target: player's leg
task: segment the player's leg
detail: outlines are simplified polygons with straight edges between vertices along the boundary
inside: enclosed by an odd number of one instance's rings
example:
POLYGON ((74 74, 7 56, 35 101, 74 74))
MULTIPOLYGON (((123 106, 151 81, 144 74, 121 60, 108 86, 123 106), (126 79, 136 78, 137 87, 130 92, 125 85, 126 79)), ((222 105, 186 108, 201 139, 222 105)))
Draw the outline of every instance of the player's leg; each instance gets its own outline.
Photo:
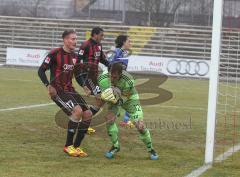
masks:
MULTIPOLYGON (((97 85, 97 78, 98 74, 97 66, 92 64, 93 63, 83 63, 85 64, 80 64, 78 68, 77 66, 74 71, 74 74, 77 81, 79 85, 83 86, 87 88, 88 92, 90 91, 90 95, 94 95, 97 99, 97 94, 101 93, 100 92, 100 90, 98 86, 97 85)), ((96 99, 96 103, 94 106, 90 106, 90 110, 91 110, 93 115, 94 115, 99 111, 101 106, 99 102, 101 100, 96 99)))
MULTIPOLYGON (((96 87, 97 79, 97 72, 93 72, 96 70, 89 69, 92 67, 85 64, 80 67, 82 68, 79 72, 78 70, 78 74, 75 73, 75 77, 78 78, 77 80, 79 84, 79 85, 84 86, 82 85, 86 86, 91 93, 91 95, 94 95, 96 99, 95 98, 96 102, 94 105, 89 106, 90 111, 91 111, 93 116, 98 113, 100 109, 103 104, 101 100, 100 99, 100 95, 99 97, 97 96, 100 91, 100 90, 97 85, 96 87)), ((89 126, 87 133, 90 134, 94 133, 97 131, 89 126)))
POLYGON ((115 124, 116 116, 118 111, 118 107, 111 104, 109 104, 109 112, 106 117, 106 124, 107 132, 110 138, 112 145, 112 146, 109 151, 105 154, 105 158, 106 157, 110 159, 113 158, 115 153, 116 153, 120 150, 120 146, 118 138, 118 128, 116 122, 115 124))
POLYGON ((74 145, 73 144, 73 140, 74 136, 78 129, 79 123, 81 121, 83 114, 82 108, 78 105, 74 107, 72 111, 71 119, 69 120, 68 127, 66 143, 64 149, 65 152, 69 154, 69 155, 74 154, 73 156, 78 156, 80 155, 78 151, 74 145), (75 118, 77 119, 74 119, 75 118))
POLYGON ((74 147, 76 148, 80 147, 81 144, 89 127, 90 126, 92 114, 90 110, 87 110, 83 112, 83 115, 82 120, 79 124, 77 131, 77 135, 74 143, 74 147))
POLYGON ((87 132, 91 122, 92 112, 89 110, 87 110, 83 112, 82 120, 79 124, 77 131, 77 134, 75 139, 74 146, 77 151, 79 156, 84 157, 89 155, 81 149, 83 148, 80 147, 80 146, 85 136, 85 135, 87 132))
POLYGON ((118 124, 123 127, 130 128, 134 127, 133 123, 131 122, 129 113, 128 113, 126 110, 123 118, 123 121, 122 121, 118 124))
POLYGON ((146 128, 143 120, 138 120, 134 122, 135 127, 136 127, 140 134, 139 136, 140 138, 143 142, 147 148, 147 149, 150 154, 150 159, 153 160, 157 160, 158 158, 158 156, 156 152, 153 147, 151 137, 151 135, 148 129, 146 128))
POLYGON ((151 160, 156 160, 158 159, 158 155, 157 154, 153 148, 152 142, 151 135, 148 129, 147 129, 143 120, 143 112, 139 101, 137 97, 134 99, 128 100, 123 106, 124 109, 129 113, 130 117, 131 120, 137 129, 138 130, 140 139, 142 140, 146 147, 150 155, 151 160))
POLYGON ((124 120, 122 121, 127 122, 130 120, 130 116, 128 112, 126 111, 125 110, 124 120))
POLYGON ((101 100, 100 95, 100 94, 96 95, 95 96, 95 104, 91 106, 90 105, 90 110, 91 110, 93 115, 97 114, 100 109, 104 104, 105 103, 101 100))
POLYGON ((78 156, 76 151, 73 145, 73 139, 77 129, 79 121, 81 120, 82 114, 82 110, 80 106, 73 103, 75 102, 71 95, 68 93, 63 92, 59 92, 57 96, 54 98, 52 98, 55 103, 69 116, 69 120, 68 125, 66 142, 64 148, 64 152, 65 152, 69 155, 74 157, 78 156))
MULTIPOLYGON (((99 96, 95 96, 95 105, 90 105, 89 108, 92 113, 93 116, 97 114, 100 110, 100 109, 104 104, 104 103, 100 98, 100 93, 99 96)), ((87 134, 91 134, 90 135, 95 133, 96 131, 94 128, 90 127, 89 127, 87 131, 87 134)))
MULTIPOLYGON (((72 92, 71 95, 72 95, 72 99, 74 99, 74 104, 78 104, 77 105, 76 107, 80 107, 82 111, 81 114, 81 119, 79 122, 77 129, 77 134, 74 143, 74 147, 77 151, 79 156, 83 157, 87 156, 87 152, 86 154, 80 147, 81 143, 82 142, 89 127, 91 122, 92 117, 92 113, 89 109, 86 102, 85 101, 77 92, 72 92)), ((74 115, 76 110, 74 109, 73 108, 72 114, 74 115)))

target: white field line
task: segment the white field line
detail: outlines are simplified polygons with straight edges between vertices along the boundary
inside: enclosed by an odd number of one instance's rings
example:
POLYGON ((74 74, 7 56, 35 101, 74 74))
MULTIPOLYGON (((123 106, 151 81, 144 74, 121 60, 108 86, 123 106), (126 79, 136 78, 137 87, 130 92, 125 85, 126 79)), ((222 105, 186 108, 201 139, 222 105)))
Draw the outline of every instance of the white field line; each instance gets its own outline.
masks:
POLYGON ((0 80, 11 81, 24 82, 37 82, 40 83, 37 81, 31 80, 17 79, 4 78, 0 78, 0 80))
POLYGON ((209 164, 210 165, 204 165, 193 171, 189 174, 184 177, 197 177, 201 175, 213 166, 209 164))
MULTIPOLYGON (((43 107, 51 105, 53 105, 56 103, 48 103, 44 104, 39 104, 24 106, 10 108, 6 108, 0 109, 0 112, 9 111, 11 111, 23 109, 29 109, 34 108, 43 107)), ((206 108, 197 107, 177 106, 170 106, 154 105, 150 105, 148 106, 144 106, 147 107, 154 107, 165 108, 182 109, 197 110, 206 110, 206 108)))
MULTIPOLYGON (((215 158, 214 161, 218 163, 223 161, 227 159, 227 158, 231 156, 235 153, 239 151, 240 151, 240 144, 237 145, 230 148, 222 154, 215 158)), ((210 164, 206 164, 202 166, 197 169, 192 171, 191 173, 185 176, 186 177, 198 177, 208 170, 208 169, 212 168, 212 165, 210 164)))
POLYGON ((230 148, 222 154, 215 158, 216 163, 217 162, 221 162, 225 160, 229 157, 233 155, 235 153, 239 151, 240 151, 240 144, 239 144, 237 145, 236 145, 230 148))
POLYGON ((195 110, 199 110, 204 111, 202 110, 207 110, 207 108, 199 107, 184 106, 177 106, 171 105, 173 106, 161 105, 147 105, 142 107, 154 107, 165 108, 182 109, 195 110))
POLYGON ((51 105, 54 105, 56 103, 48 103, 44 104, 38 104, 34 105, 22 106, 18 107, 8 108, 0 109, 0 112, 12 111, 24 109, 29 109, 34 108, 43 107, 51 105))

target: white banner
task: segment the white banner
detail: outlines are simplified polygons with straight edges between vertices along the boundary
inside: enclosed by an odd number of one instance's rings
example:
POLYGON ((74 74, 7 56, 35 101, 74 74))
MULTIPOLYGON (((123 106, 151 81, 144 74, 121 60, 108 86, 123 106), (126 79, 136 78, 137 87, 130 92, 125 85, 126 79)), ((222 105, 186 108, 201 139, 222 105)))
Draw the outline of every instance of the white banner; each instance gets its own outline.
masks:
POLYGON ((159 57, 139 56, 130 56, 129 59, 128 68, 127 70, 131 72, 157 72, 170 76, 194 77, 201 78, 209 78, 210 62, 209 60, 184 59, 179 59, 163 57, 159 57))
MULTIPOLYGON (((210 62, 209 60, 184 59, 181 59, 162 57, 138 56, 129 56, 128 68, 126 69, 131 72, 155 72, 164 74, 170 76, 194 77, 197 78, 209 78, 210 62)), ((45 56, 48 51, 46 50, 31 49, 13 48, 7 48, 7 55, 6 64, 9 65, 35 66, 40 66, 45 56)))
MULTIPOLYGON (((156 73, 163 74, 164 74, 168 76, 184 77, 205 78, 209 78, 210 65, 210 61, 208 60, 185 59, 181 59, 162 57, 139 56, 130 56, 129 58, 127 71, 132 72, 156 73)), ((107 68, 102 65, 101 64, 101 68, 105 70, 107 68)))
POLYGON ((7 52, 6 63, 8 65, 13 65, 30 66, 40 66, 46 54, 47 50, 30 49, 16 48, 7 48, 7 52))

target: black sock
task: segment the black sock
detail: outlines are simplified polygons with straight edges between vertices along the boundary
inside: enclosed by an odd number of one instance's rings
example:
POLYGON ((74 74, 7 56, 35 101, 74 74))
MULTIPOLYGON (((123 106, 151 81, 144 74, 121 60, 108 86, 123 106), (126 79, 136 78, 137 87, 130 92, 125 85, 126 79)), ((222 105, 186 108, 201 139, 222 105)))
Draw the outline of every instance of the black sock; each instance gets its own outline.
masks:
POLYGON ((73 138, 75 134, 76 130, 78 126, 78 122, 74 122, 71 120, 69 120, 68 124, 67 137, 65 146, 68 146, 73 145, 73 138))
POLYGON ((86 133, 88 128, 89 128, 91 121, 92 120, 85 120, 87 121, 83 121, 79 123, 77 135, 74 143, 74 147, 78 147, 80 146, 83 139, 84 139, 85 133, 86 133))
POLYGON ((95 106, 90 106, 90 109, 92 113, 92 115, 94 115, 101 109, 95 106))

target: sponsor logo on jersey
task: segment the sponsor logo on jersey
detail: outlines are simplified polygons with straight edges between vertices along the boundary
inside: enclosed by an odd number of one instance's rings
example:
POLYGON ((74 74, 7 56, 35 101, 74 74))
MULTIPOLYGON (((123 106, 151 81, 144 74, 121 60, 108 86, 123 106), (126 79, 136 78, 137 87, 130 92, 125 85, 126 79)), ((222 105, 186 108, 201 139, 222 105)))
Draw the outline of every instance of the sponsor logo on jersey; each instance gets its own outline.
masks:
POLYGON ((49 64, 50 60, 51 60, 50 57, 46 57, 44 61, 45 63, 49 64))
POLYGON ((79 53, 79 55, 83 55, 84 54, 84 50, 80 50, 79 53))
POLYGON ((67 71, 72 71, 74 69, 74 65, 64 64, 63 66, 64 72, 67 71))

